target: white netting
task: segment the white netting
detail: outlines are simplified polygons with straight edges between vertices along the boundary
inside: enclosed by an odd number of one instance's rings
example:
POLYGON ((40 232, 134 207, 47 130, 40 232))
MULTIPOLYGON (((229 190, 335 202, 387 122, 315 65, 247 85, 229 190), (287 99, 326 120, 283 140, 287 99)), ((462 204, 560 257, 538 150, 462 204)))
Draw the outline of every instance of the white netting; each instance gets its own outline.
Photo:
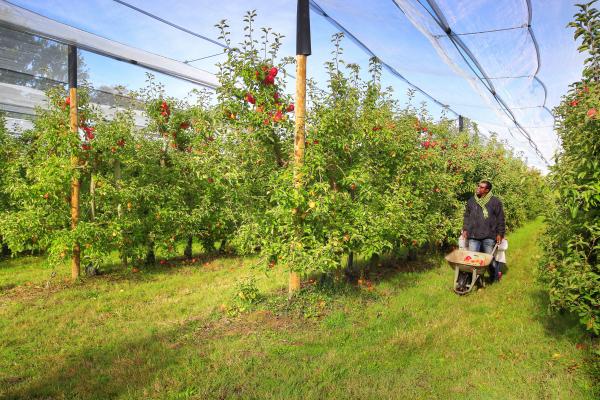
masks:
POLYGON ((323 0, 313 3, 313 8, 325 13, 350 31, 383 60, 405 75, 413 83, 463 115, 470 117, 484 127, 496 132, 519 147, 534 166, 544 167, 543 159, 550 160, 556 147, 556 138, 552 131, 553 117, 545 106, 547 94, 544 85, 535 77, 540 67, 538 50, 530 28, 530 8, 527 0, 475 0, 469 1, 443 0, 379 0, 357 3, 350 7, 338 0, 323 0), (421 39, 415 36, 414 29, 420 33, 421 39))
POLYGON ((510 112, 495 110, 506 115, 505 124, 514 125, 513 117, 524 129, 518 129, 522 135, 531 137, 533 143, 527 143, 541 152, 537 157, 543 157, 543 152, 536 142, 544 138, 534 137, 529 128, 535 129, 553 124, 553 118, 545 107, 546 90, 536 75, 540 68, 539 52, 530 26, 531 16, 530 3, 525 0, 472 1, 468 3, 458 3, 445 0, 395 0, 396 4, 403 10, 415 26, 419 26, 445 60, 459 68, 464 76, 472 72, 470 82, 489 103, 490 94, 496 93, 496 101, 502 107, 506 106, 510 112), (483 87, 489 93, 484 93, 483 87))
MULTIPOLYGON (((530 31, 531 14, 528 0, 311 0, 312 55, 309 59, 308 75, 323 85, 326 78, 322 64, 330 57, 331 45, 328 38, 342 26, 363 44, 357 46, 347 39, 344 43, 344 60, 360 64, 366 74, 368 58, 364 46, 390 67, 384 70, 383 83, 394 87, 400 101, 405 100, 406 89, 413 85, 423 90, 412 100, 428 102, 433 115, 439 115, 442 109, 433 99, 447 105, 455 112, 477 122, 486 133, 497 132, 501 138, 510 141, 516 149, 522 150, 532 165, 545 169, 544 164, 524 135, 528 135, 549 161, 558 144, 552 130, 553 118, 544 106, 547 97, 543 84, 534 77, 540 68, 536 46, 530 31), (449 38, 444 26, 449 27, 462 46, 449 38), (522 133, 514 124, 513 118, 526 130, 522 133)), ((161 18, 162 22, 113 0, 93 5, 75 0, 63 0, 50 7, 34 0, 13 0, 19 5, 73 26, 141 50, 180 61, 198 60, 188 64, 215 73, 215 63, 222 60, 222 47, 164 23, 169 21, 194 33, 219 41, 214 24, 224 18, 230 21, 233 44, 242 39, 242 19, 247 10, 257 9, 257 40, 263 25, 285 35, 281 56, 294 55, 296 0, 283 0, 275 4, 259 0, 235 0, 219 2, 181 0, 171 7, 139 0, 127 0, 131 5, 161 18)), ((66 56, 58 57, 64 65, 48 74, 25 60, 39 57, 50 59, 67 50, 59 44, 52 54, 40 55, 39 42, 20 34, 1 31, 0 39, 0 81, 17 83, 19 79, 29 79, 27 86, 41 88, 45 83, 66 80, 66 56), (24 57, 17 58, 9 53, 11 42, 23 42, 24 57)), ((82 52, 90 79, 96 88, 127 84, 134 89, 143 86, 143 74, 126 64, 115 61, 107 62, 102 56, 82 52)), ((163 77, 170 84, 166 87, 178 95, 190 88, 163 77)), ((541 0, 534 3, 533 14, 551 7, 541 0)), ((552 4, 555 14, 568 10, 562 2, 552 4)), ((545 41, 546 57, 552 45, 545 41)))

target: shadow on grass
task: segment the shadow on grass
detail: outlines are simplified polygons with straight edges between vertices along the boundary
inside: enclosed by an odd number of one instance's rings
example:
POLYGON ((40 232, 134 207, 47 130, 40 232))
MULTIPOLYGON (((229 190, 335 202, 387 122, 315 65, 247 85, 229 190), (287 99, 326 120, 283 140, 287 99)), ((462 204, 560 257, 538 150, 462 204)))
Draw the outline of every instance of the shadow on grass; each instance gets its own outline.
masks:
MULTIPOLYGON (((211 271, 221 270, 221 266, 211 264, 216 260, 233 260, 237 259, 241 261, 245 258, 229 254, 211 253, 197 255, 188 260, 183 257, 162 260, 164 264, 158 262, 153 265, 138 267, 131 265, 125 267, 118 263, 104 265, 98 274, 94 276, 87 276, 82 268, 81 278, 74 283, 69 276, 50 276, 31 282, 27 281, 23 284, 13 283, 7 283, 0 286, 0 299, 25 301, 51 295, 67 289, 84 289, 99 282, 118 283, 128 282, 137 283, 148 282, 170 274, 193 274, 196 270, 211 271)), ((31 264, 35 261, 27 260, 31 264)))
MULTIPOLYGON (((181 344, 180 340, 196 325, 197 321, 175 329, 148 335, 140 339, 132 337, 118 341, 95 346, 91 345, 80 350, 76 353, 68 354, 59 358, 50 356, 46 366, 36 366, 38 375, 26 378, 20 378, 18 382, 10 385, 4 392, 0 391, 0 398, 7 399, 104 399, 117 398, 129 392, 134 392, 143 388, 156 388, 156 379, 166 370, 182 362, 185 356, 180 348, 181 344)), ((0 382, 0 387, 7 383, 0 382)))
POLYGON ((419 256, 415 260, 411 260, 405 257, 395 257, 391 255, 384 255, 371 260, 358 260, 347 274, 350 280, 364 278, 369 279, 376 283, 391 280, 408 283, 420 280, 415 274, 427 272, 440 267, 442 264, 442 257, 441 253, 431 253, 433 254, 419 256))
POLYGON ((302 282, 302 289, 289 301, 286 289, 282 289, 267 296, 267 308, 278 314, 291 315, 297 314, 306 317, 323 317, 345 305, 352 304, 366 304, 392 294, 389 286, 381 290, 377 288, 378 284, 389 281, 393 291, 408 289, 418 284, 423 278, 423 273, 440 267, 441 258, 437 255, 433 255, 413 260, 400 259, 389 256, 379 257, 374 260, 365 260, 359 257, 355 261, 352 269, 346 269, 312 275, 302 282))
POLYGON ((600 338, 592 335, 583 328, 577 315, 568 311, 553 311, 549 310, 549 306, 550 302, 548 293, 541 289, 534 292, 533 297, 540 310, 546 310, 546 312, 539 313, 536 318, 544 327, 547 335, 557 338, 565 338, 579 350, 585 351, 585 371, 593 383, 595 392, 600 399, 600 338))
POLYGON ((4 291, 6 291, 14 288, 17 287, 17 284, 13 283, 8 283, 10 284, 0 285, 0 293, 4 291))
POLYGON ((565 311, 551 311, 549 307, 550 303, 549 296, 545 290, 539 289, 532 294, 534 300, 538 308, 541 312, 536 315, 537 320, 544 326, 546 332, 549 336, 556 337, 566 338, 574 344, 586 339, 587 334, 581 325, 577 316, 572 313, 565 311))
MULTIPOLYGON (((220 357, 214 358, 215 349, 213 343, 221 341, 228 337, 245 337, 252 334, 268 331, 288 331, 304 330, 313 323, 306 319, 294 319, 278 316, 267 310, 255 310, 232 319, 223 315, 218 319, 190 317, 177 327, 154 333, 147 333, 140 337, 121 337, 110 342, 74 350, 69 354, 57 356, 49 355, 42 360, 46 365, 35 364, 36 376, 17 376, 0 379, 0 399, 93 399, 132 398, 190 398, 184 393, 193 394, 200 391, 207 391, 207 385, 212 387, 208 392, 212 393, 211 398, 239 398, 238 388, 227 381, 205 379, 205 375, 219 376, 220 357), (186 377, 196 376, 192 387, 186 377), (198 368, 199 362, 207 371, 198 368), (188 363, 194 358, 193 366, 188 363)), ((255 354, 253 349, 244 349, 245 356, 255 354)))
POLYGON ((193 266, 202 267, 207 263, 211 263, 217 260, 222 260, 243 259, 243 257, 229 253, 211 252, 213 253, 205 253, 194 255, 191 259, 181 256, 170 258, 157 259, 156 263, 147 265, 142 261, 136 262, 132 262, 126 267, 119 263, 115 263, 102 266, 101 271, 101 275, 122 274, 126 272, 124 275, 130 275, 129 272, 134 268, 149 274, 163 274, 174 270, 173 267, 182 266, 193 266))

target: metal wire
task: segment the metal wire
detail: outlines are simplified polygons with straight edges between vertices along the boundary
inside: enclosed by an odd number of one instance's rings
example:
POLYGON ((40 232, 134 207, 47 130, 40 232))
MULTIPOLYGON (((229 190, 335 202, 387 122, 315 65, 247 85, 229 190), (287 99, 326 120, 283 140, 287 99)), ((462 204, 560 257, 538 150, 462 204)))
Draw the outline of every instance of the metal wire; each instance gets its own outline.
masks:
MULTIPOLYGON (((352 40, 372 57, 376 57, 380 60, 382 67, 386 68, 393 75, 401 79, 411 87, 425 96, 436 104, 458 116, 459 114, 447 105, 436 99, 419 87, 415 85, 407 79, 395 69, 375 55, 370 49, 355 36, 335 20, 328 15, 317 3, 312 0, 310 2, 311 9, 325 18, 331 23, 346 34, 352 40)), ((218 45, 224 48, 229 49, 227 45, 218 42, 190 30, 172 22, 166 20, 140 8, 132 5, 122 0, 112 0, 118 3, 168 25, 182 31, 202 39, 218 45)), ((185 64, 220 55, 224 53, 219 53, 191 60, 184 61, 185 64)), ((287 73, 291 78, 295 79, 294 75, 287 73)))
MULTIPOLYGON (((521 124, 517 121, 515 116, 512 111, 501 97, 497 94, 496 90, 489 77, 475 56, 461 39, 452 33, 452 31, 442 12, 439 8, 434 0, 425 0, 428 4, 431 10, 422 3, 421 0, 416 1, 422 6, 438 25, 446 34, 470 69, 492 95, 494 99, 498 102, 502 109, 512 121, 520 132, 527 140, 530 145, 539 157, 549 166, 548 162, 532 139, 530 135, 521 124)), ((538 71, 539 69, 539 51, 538 54, 538 71)), ((546 87, 542 85, 546 94, 546 87)), ((531 21, 531 12, 529 18, 531 21)))
MULTIPOLYGON (((527 27, 535 46, 538 66, 533 77, 544 89, 544 103, 542 107, 552 114, 545 106, 547 94, 546 88, 542 81, 536 76, 541 64, 538 44, 531 26, 531 5, 530 0, 526 0, 529 13, 529 23, 523 26, 476 32, 460 33, 455 33, 451 31, 443 15, 433 0, 427 0, 434 13, 433 14, 418 0, 421 5, 444 30, 446 34, 452 41, 463 58, 478 78, 500 104, 503 110, 515 124, 519 130, 532 146, 541 159, 548 164, 547 160, 543 156, 529 135, 516 119, 511 110, 497 94, 493 85, 489 80, 496 79, 513 79, 532 76, 510 77, 488 77, 478 61, 458 36, 495 32, 516 29, 522 29, 527 27), (470 64, 474 64, 483 76, 479 76, 470 64), (466 59, 468 57, 471 62, 466 59)), ((458 116, 459 114, 448 105, 441 102, 411 82, 394 68, 376 56, 374 52, 343 26, 324 11, 315 1, 311 0, 310 4, 311 8, 343 32, 370 56, 378 58, 383 66, 393 75, 402 80, 414 89, 425 96, 436 104, 458 116)), ((143 14, 160 22, 226 49, 230 49, 227 45, 192 31, 133 5, 121 0, 112 0, 117 3, 143 14)), ((217 53, 212 55, 185 61, 185 64, 220 55, 225 53, 217 53)), ((292 74, 287 74, 293 78, 292 74)))
MULTIPOLYGON (((502 28, 497 29, 480 31, 463 33, 457 33, 453 32, 453 35, 458 36, 462 36, 480 34, 499 32, 504 31, 521 29, 528 28, 527 24, 518 27, 502 28)), ((436 35, 433 37, 440 38, 444 37, 447 35, 436 35)))
POLYGON ((224 52, 221 52, 206 56, 195 59, 182 61, 186 64, 190 63, 206 59, 221 55, 225 54, 224 52))
POLYGON ((349 30, 343 26, 336 20, 325 12, 314 0, 310 0, 310 8, 315 12, 323 17, 339 30, 343 32, 356 44, 364 51, 372 57, 376 57, 384 68, 390 72, 390 73, 403 81, 412 88, 425 96, 436 104, 456 115, 458 117, 460 114, 452 109, 450 106, 441 102, 425 91, 411 82, 394 68, 379 57, 367 46, 354 35, 349 30))
MULTIPOLYGON (((122 5, 132 9, 147 16, 165 24, 201 39, 208 41, 221 47, 229 51, 231 48, 225 44, 224 44, 192 31, 186 28, 157 16, 149 12, 138 7, 132 5, 122 0, 112 0, 122 5)), ((195 59, 182 61, 187 64, 201 60, 221 55, 226 53, 222 52, 206 56, 195 59)), ((286 75, 290 76, 291 78, 295 79, 294 75, 286 72, 286 75)))
POLYGON ((194 36, 210 42, 214 44, 223 48, 228 48, 227 45, 192 31, 188 29, 174 23, 166 20, 151 13, 121 0, 113 0, 113 1, 143 14, 149 17, 159 21, 170 26, 194 36))

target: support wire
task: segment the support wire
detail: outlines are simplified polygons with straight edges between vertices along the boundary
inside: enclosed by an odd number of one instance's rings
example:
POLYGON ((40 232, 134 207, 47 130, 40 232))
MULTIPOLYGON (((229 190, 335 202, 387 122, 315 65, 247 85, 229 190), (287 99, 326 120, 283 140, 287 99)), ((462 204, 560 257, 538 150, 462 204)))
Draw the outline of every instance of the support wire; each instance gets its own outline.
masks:
POLYGON ((422 94, 436 104, 443 108, 448 110, 458 117, 460 114, 452 109, 450 106, 441 102, 425 91, 411 82, 394 68, 379 57, 367 46, 336 20, 325 12, 314 0, 310 0, 310 8, 315 12, 323 17, 334 26, 338 29, 343 32, 356 44, 365 52, 371 56, 377 58, 383 67, 390 72, 390 73, 403 81, 412 88, 422 94))

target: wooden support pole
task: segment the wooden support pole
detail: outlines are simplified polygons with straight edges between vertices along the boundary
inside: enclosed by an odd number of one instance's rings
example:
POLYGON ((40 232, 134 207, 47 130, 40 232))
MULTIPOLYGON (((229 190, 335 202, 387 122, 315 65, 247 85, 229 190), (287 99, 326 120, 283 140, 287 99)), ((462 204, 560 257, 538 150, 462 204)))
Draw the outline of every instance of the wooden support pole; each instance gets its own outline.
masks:
MULTIPOLYGON (((77 93, 77 48, 69 44, 68 51, 68 75, 69 87, 70 109, 70 129, 72 134, 79 137, 78 128, 77 93)), ((80 161, 76 152, 71 157, 71 166, 73 170, 73 175, 71 183, 71 229, 75 230, 79 221, 80 211, 80 191, 81 187, 79 173, 79 167, 80 161)), ((72 279, 75 280, 79 278, 80 272, 80 243, 74 242, 72 250, 71 271, 72 279)))
POLYGON ((303 55, 296 56, 297 61, 296 78, 295 122, 294 158, 294 185, 297 189, 302 187, 303 183, 301 170, 304 164, 305 142, 305 135, 306 81, 306 64, 307 56, 303 55))
MULTIPOLYGON (((297 9, 297 26, 296 75, 295 121, 294 158, 294 186, 296 190, 300 190, 303 186, 302 168, 304 164, 305 142, 306 98, 306 68, 307 56, 311 54, 309 6, 308 0, 298 0, 297 9)), ((300 289, 300 277, 299 273, 291 270, 289 278, 289 295, 291 296, 300 289)), ((298 235, 302 234, 298 231, 298 235)))
POLYGON ((464 130, 464 119, 462 115, 459 115, 458 123, 459 127, 459 132, 463 132, 464 130))
MULTIPOLYGON (((116 158, 113 163, 115 184, 117 191, 120 191, 121 187, 121 181, 122 177, 121 170, 121 164, 120 159, 116 158)), ((120 254, 121 262, 123 267, 127 267, 128 262, 127 255, 123 246, 120 250, 120 254)), ((120 220, 123 216, 122 204, 118 202, 117 207, 117 216, 120 220)))
MULTIPOLYGON (((305 142, 305 117, 306 95, 306 65, 307 55, 296 55, 297 64, 296 73, 296 88, 295 111, 295 128, 294 151, 294 186, 296 190, 301 189, 303 185, 302 170, 304 164, 305 142)), ((289 278, 289 294, 291 295, 300 289, 300 277, 297 272, 291 271, 289 278)))
POLYGON ((92 164, 92 170, 90 176, 90 186, 89 190, 90 196, 90 219, 92 222, 95 221, 96 215, 96 197, 97 175, 98 163, 95 159, 92 164))

